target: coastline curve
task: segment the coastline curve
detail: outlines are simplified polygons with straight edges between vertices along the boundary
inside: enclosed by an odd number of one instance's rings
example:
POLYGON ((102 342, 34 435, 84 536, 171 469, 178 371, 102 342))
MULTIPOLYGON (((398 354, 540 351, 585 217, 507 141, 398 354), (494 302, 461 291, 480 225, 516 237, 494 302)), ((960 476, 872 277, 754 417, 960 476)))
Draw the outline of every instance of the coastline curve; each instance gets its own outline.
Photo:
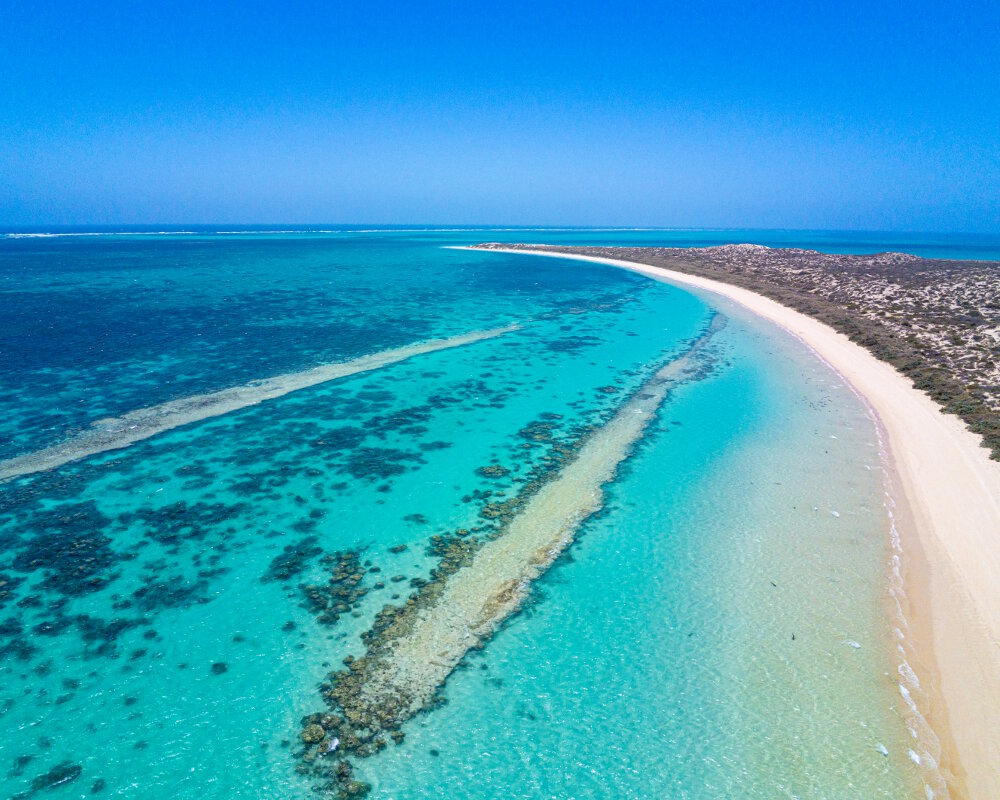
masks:
MULTIPOLYGON (((881 435, 889 490, 887 501, 894 559, 888 571, 898 568, 900 590, 906 604, 906 641, 900 643, 899 687, 905 703, 934 729, 925 749, 927 772, 940 774, 953 798, 1000 798, 1000 704, 985 701, 1000 695, 1000 558, 1000 466, 988 460, 977 438, 957 418, 949 416, 891 366, 825 324, 755 292, 715 280, 632 261, 542 249, 493 245, 466 249, 573 259, 623 268, 660 281, 718 295, 771 322, 803 342, 847 382, 871 410, 881 435), (906 653, 914 653, 915 673, 906 653)), ((941 797, 930 784, 937 782, 931 773, 927 788, 929 797, 941 797)), ((911 721, 911 732, 920 725, 911 721)))

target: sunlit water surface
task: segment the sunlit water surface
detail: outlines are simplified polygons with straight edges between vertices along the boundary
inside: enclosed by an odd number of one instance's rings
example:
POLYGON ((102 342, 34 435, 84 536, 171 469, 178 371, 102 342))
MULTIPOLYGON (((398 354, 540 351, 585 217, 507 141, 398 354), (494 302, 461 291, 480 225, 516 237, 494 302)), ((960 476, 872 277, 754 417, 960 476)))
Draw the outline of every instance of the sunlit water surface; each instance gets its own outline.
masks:
MULTIPOLYGON (((575 442, 584 426, 602 425, 655 368, 701 330, 718 306, 684 291, 611 268, 543 258, 442 249, 441 245, 526 236, 521 232, 457 232, 11 238, 0 240, 0 459, 52 446, 100 418, 417 342, 518 323, 516 331, 320 385, 171 431, 134 445, 0 485, 0 796, 232 798, 311 797, 314 781, 300 774, 301 717, 323 708, 318 685, 348 655, 362 655, 361 639, 384 604, 402 602, 436 564, 429 537, 483 527, 483 504, 511 497, 558 443, 575 442), (362 579, 345 608, 319 607, 307 587, 325 584, 334 563, 353 558, 362 579), (476 471, 500 464, 507 474, 476 471)), ((443 690, 445 704, 406 723, 403 741, 355 765, 376 798, 920 797, 883 610, 888 544, 876 432, 859 400, 799 343, 727 306, 728 326, 713 340, 709 373, 674 390, 606 492, 604 509, 581 525, 574 545, 536 585, 528 605, 453 674, 443 690)), ((548 241, 645 243, 651 234, 578 232, 546 235, 548 241)))

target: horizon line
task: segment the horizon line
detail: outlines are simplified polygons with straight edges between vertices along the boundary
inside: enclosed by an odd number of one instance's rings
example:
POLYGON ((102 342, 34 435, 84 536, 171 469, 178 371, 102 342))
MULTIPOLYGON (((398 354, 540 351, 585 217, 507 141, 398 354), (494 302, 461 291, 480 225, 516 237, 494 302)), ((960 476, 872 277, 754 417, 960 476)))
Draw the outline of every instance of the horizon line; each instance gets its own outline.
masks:
POLYGON ((0 224, 0 234, 41 234, 66 231, 85 233, 153 233, 160 232, 176 234, 265 232, 272 233, 291 233, 390 232, 505 230, 546 231, 726 232, 752 231, 802 233, 901 234, 911 235, 1000 237, 1000 230, 954 230, 854 228, 840 228, 725 226, 520 224, 495 223, 491 224, 434 223, 269 222, 151 222, 147 223, 56 223, 0 224))

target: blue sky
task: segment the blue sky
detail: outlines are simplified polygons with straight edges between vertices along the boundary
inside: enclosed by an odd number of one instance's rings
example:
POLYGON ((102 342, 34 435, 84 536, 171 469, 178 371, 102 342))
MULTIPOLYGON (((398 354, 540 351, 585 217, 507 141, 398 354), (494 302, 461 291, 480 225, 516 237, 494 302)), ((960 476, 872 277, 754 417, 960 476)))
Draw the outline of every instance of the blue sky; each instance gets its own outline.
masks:
POLYGON ((993 2, 861 2, 573 3, 252 3, 36 3, 7 0, 0 10, 0 225, 220 222, 458 223, 831 228, 1000 232, 1000 4, 993 2))

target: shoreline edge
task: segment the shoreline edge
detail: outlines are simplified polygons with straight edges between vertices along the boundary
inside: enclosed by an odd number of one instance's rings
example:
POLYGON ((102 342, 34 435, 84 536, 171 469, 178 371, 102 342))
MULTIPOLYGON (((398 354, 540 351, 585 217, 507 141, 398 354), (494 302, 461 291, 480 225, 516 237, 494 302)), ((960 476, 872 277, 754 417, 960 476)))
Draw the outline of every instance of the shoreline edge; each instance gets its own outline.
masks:
MULTIPOLYGON (((883 437, 893 525, 902 542, 902 577, 909 647, 915 651, 918 686, 923 705, 919 710, 941 743, 941 765, 952 797, 985 800, 1000 797, 1000 488, 1000 464, 989 460, 977 437, 957 417, 945 414, 934 402, 891 366, 825 324, 757 293, 727 283, 632 261, 546 250, 493 247, 454 248, 575 259, 627 269, 660 281, 722 296, 798 338, 843 378, 868 406, 883 437)), ((905 701, 911 699, 900 675, 900 690, 905 701)))

